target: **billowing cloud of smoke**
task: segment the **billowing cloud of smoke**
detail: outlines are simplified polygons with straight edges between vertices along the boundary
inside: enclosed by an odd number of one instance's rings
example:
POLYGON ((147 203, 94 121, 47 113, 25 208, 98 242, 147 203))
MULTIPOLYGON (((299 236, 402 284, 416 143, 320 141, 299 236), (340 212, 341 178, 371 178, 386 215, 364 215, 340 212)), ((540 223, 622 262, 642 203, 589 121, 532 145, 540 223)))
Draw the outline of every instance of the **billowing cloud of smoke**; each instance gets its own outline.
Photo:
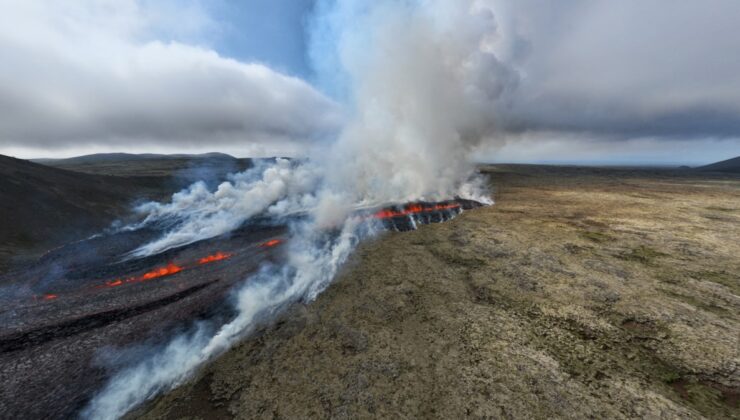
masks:
POLYGON ((184 191, 174 194, 170 203, 163 204, 152 202, 139 206, 136 211, 147 216, 140 225, 155 223, 175 223, 174 228, 163 237, 134 251, 133 256, 139 256, 155 254, 174 247, 186 245, 202 239, 218 236, 233 230, 249 219, 257 215, 264 215, 277 218, 296 212, 305 211, 314 207, 316 200, 314 194, 320 181, 318 168, 310 163, 293 163, 286 159, 279 159, 273 164, 261 161, 252 169, 231 176, 229 181, 223 183, 214 191, 209 191, 205 183, 197 182, 184 191))
POLYGON ((154 358, 121 373, 92 402, 85 414, 92 418, 114 418, 159 391, 180 382, 204 362, 228 348, 235 341, 294 301, 312 301, 329 283, 359 240, 373 231, 364 219, 350 214, 354 208, 392 202, 445 199, 458 195, 481 197, 482 184, 469 160, 469 151, 494 129, 493 109, 515 82, 517 77, 497 60, 490 47, 496 27, 491 9, 482 1, 423 1, 413 2, 375 1, 359 21, 343 12, 360 10, 358 4, 345 10, 350 1, 322 9, 331 13, 318 19, 333 19, 340 62, 351 83, 352 119, 335 143, 308 163, 278 160, 275 165, 236 175, 211 193, 200 183, 174 196, 170 204, 149 204, 139 209, 148 213, 147 223, 175 220, 175 228, 162 238, 138 250, 141 256, 224 233, 257 215, 278 216, 309 209, 312 218, 292 226, 287 261, 282 267, 265 267, 238 292, 237 317, 211 334, 204 330, 173 342, 154 358))
POLYGON ((481 140, 495 132, 497 107, 504 106, 508 96, 517 88, 518 74, 498 60, 494 52, 498 31, 490 1, 469 1, 421 0, 406 2, 389 1, 359 2, 324 2, 320 8, 325 11, 313 24, 321 30, 314 36, 314 60, 326 56, 327 44, 336 48, 329 51, 329 62, 338 63, 344 74, 336 77, 350 85, 347 94, 353 106, 352 115, 328 159, 333 169, 327 175, 327 183, 332 194, 340 192, 356 201, 378 202, 444 198, 456 195, 475 170, 469 160, 469 153, 481 140))
POLYGON ((356 207, 422 199, 437 200, 459 195, 475 195, 474 169, 468 154, 495 128, 494 111, 505 95, 516 87, 517 75, 497 59, 493 51, 496 33, 496 23, 490 4, 484 1, 460 1, 426 0, 417 2, 378 1, 368 10, 359 2, 324 3, 321 9, 327 12, 316 19, 316 25, 330 28, 336 49, 328 54, 339 63, 352 87, 353 116, 336 142, 314 158, 315 164, 294 164, 282 159, 272 168, 261 168, 236 175, 211 193, 204 184, 196 184, 186 191, 176 194, 170 204, 151 203, 138 208, 140 212, 148 214, 146 222, 179 219, 178 226, 164 237, 137 250, 135 255, 147 255, 228 232, 250 218, 266 210, 271 216, 316 208, 322 225, 341 223, 348 211, 356 207), (320 179, 324 183, 321 191, 314 196, 320 179))

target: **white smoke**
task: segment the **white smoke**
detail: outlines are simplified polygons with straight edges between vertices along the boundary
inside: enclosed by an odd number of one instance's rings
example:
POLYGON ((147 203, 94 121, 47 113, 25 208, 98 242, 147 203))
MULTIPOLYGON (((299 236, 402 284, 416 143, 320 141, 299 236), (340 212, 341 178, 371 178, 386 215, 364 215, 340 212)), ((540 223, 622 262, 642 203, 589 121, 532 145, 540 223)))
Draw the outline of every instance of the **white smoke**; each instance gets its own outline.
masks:
POLYGON ((138 404, 164 390, 175 386, 188 377, 202 364, 227 349, 238 339, 250 333, 259 322, 272 319, 276 313, 299 300, 310 302, 328 285, 360 239, 358 228, 359 218, 349 218, 338 235, 319 231, 306 224, 297 225, 292 229, 296 239, 289 244, 289 261, 282 267, 266 266, 248 281, 237 294, 236 305, 238 316, 211 335, 206 327, 201 326, 191 335, 178 337, 151 358, 118 374, 92 401, 82 413, 82 418, 99 419, 118 419, 138 404))
POLYGON ((472 0, 431 0, 403 1, 378 0, 368 3, 352 2, 322 2, 317 22, 325 23, 333 37, 334 55, 351 87, 352 117, 336 142, 319 152, 309 162, 293 163, 280 159, 274 165, 239 174, 212 193, 201 183, 175 195, 170 204, 149 204, 139 209, 147 214, 147 222, 176 221, 175 228, 164 237, 136 251, 142 256, 225 233, 257 215, 281 216, 296 211, 311 210, 310 220, 292 227, 287 263, 280 267, 265 267, 238 291, 236 318, 212 335, 202 331, 173 341, 157 356, 117 375, 84 411, 87 418, 117 418, 147 398, 184 380, 200 366, 294 301, 311 301, 327 286, 361 237, 362 219, 350 216, 352 209, 381 203, 446 199, 461 195, 481 200, 484 183, 476 175, 469 157, 472 148, 495 130, 494 110, 516 82, 516 74, 498 61, 491 46, 495 44, 496 24, 488 2, 472 0))
POLYGON ((310 163, 293 164, 280 158, 274 166, 254 169, 237 175, 211 193, 202 182, 174 196, 169 204, 149 203, 137 209, 147 216, 145 223, 172 219, 180 221, 175 228, 162 238, 135 251, 135 256, 148 255, 231 231, 253 216, 266 212, 272 216, 317 208, 321 226, 341 223, 352 208, 416 200, 440 200, 462 195, 484 201, 470 156, 473 148, 495 131, 495 110, 517 84, 518 75, 497 59, 494 53, 497 33, 491 2, 481 0, 423 0, 408 2, 380 0, 369 6, 357 1, 323 3, 324 12, 316 22, 331 28, 334 50, 328 56, 335 56, 351 85, 352 116, 336 142, 317 151, 310 163))
POLYGON ((375 0, 371 6, 359 1, 324 2, 325 13, 313 24, 322 29, 313 44, 334 46, 333 59, 347 74, 340 78, 349 84, 354 117, 346 125, 328 158, 328 165, 334 169, 326 175, 330 190, 353 198, 348 201, 401 202, 418 199, 439 200, 457 195, 474 174, 475 169, 470 160, 471 149, 495 132, 495 109, 505 105, 507 96, 517 85, 518 75, 498 60, 494 52, 497 40, 496 24, 491 2, 467 0, 427 0, 409 1, 375 0))
POLYGON ((232 175, 230 180, 219 185, 212 193, 203 182, 198 182, 181 192, 174 194, 170 203, 163 204, 152 202, 139 206, 136 211, 147 216, 140 225, 161 222, 175 221, 175 228, 159 239, 143 246, 133 252, 134 257, 156 254, 172 248, 185 245, 207 238, 218 236, 236 229, 248 219, 263 213, 273 217, 279 217, 294 212, 305 211, 315 206, 316 199, 313 194, 318 188, 320 172, 316 166, 309 163, 295 164, 286 159, 277 159, 274 164, 258 163, 256 167, 244 172, 232 175))

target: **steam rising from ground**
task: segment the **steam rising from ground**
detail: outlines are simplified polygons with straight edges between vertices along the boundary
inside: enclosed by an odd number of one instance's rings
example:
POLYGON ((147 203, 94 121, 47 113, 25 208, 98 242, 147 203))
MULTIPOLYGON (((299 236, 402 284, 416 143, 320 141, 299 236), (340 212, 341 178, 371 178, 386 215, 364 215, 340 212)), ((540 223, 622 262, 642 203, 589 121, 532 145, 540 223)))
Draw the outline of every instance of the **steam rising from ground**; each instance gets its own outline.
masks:
POLYGON ((145 221, 180 220, 176 228, 164 237, 136 251, 136 255, 147 255, 228 232, 250 218, 265 211, 271 216, 317 208, 321 225, 341 223, 349 210, 354 207, 415 200, 442 200, 458 195, 475 195, 470 183, 475 171, 468 154, 495 129, 494 111, 506 93, 516 86, 517 74, 497 60, 493 52, 497 25, 490 5, 483 1, 426 0, 418 2, 376 1, 369 11, 361 2, 323 3, 324 14, 316 21, 330 28, 336 49, 330 53, 347 74, 342 78, 350 82, 354 118, 350 120, 337 141, 327 148, 317 151, 312 163, 293 164, 281 159, 272 167, 259 167, 233 177, 212 193, 203 183, 196 183, 187 190, 174 195, 170 204, 150 203, 137 209, 148 216, 145 221))
POLYGON ((267 265, 248 281, 236 295, 235 304, 238 314, 236 318, 215 331, 208 324, 201 324, 189 335, 177 337, 149 359, 118 374, 102 391, 83 412, 83 417, 97 419, 112 419, 120 417, 138 404, 162 391, 179 383, 195 371, 202 364, 227 349, 238 339, 250 333, 258 323, 270 319, 281 310, 300 299, 311 301, 330 283, 337 270, 350 254, 358 240, 356 219, 349 219, 338 234, 321 232, 308 225, 296 226, 294 240, 289 243, 289 261, 282 267, 267 265))
POLYGON ((171 202, 166 204, 152 202, 139 206, 135 211, 147 215, 142 224, 155 223, 172 223, 176 227, 161 238, 134 251, 135 257, 156 254, 174 247, 186 245, 202 239, 218 236, 237 228, 247 220, 255 216, 264 214, 273 217, 280 217, 290 213, 304 211, 315 206, 315 193, 319 183, 319 172, 315 165, 308 163, 292 163, 285 159, 277 159, 273 165, 261 161, 252 169, 230 176, 230 180, 219 185, 215 191, 210 191, 204 182, 195 183, 187 189, 173 195, 171 202))
POLYGON ((333 57, 347 73, 340 80, 347 80, 354 118, 349 121, 329 156, 328 190, 352 198, 348 201, 399 202, 417 199, 438 200, 456 195, 473 174, 474 168, 469 159, 470 150, 493 133, 495 128, 494 111, 517 84, 517 74, 497 60, 493 52, 496 33, 496 23, 490 5, 483 1, 422 0, 409 2, 375 1, 368 7, 365 2, 324 2, 328 12, 317 20, 316 25, 328 27, 337 47, 333 57))
POLYGON ((237 295, 237 317, 214 332, 203 327, 189 336, 176 339, 153 358, 120 373, 90 404, 84 415, 93 418, 116 418, 152 395, 183 380, 201 364, 228 348, 232 343, 294 301, 311 301, 327 286, 359 240, 373 232, 350 213, 353 208, 391 202, 446 199, 458 195, 485 201, 485 195, 468 158, 471 149, 494 130, 493 110, 516 83, 516 75, 498 61, 491 47, 497 31, 494 16, 487 2, 470 0, 426 0, 399 2, 387 0, 369 2, 322 2, 316 20, 329 29, 334 49, 327 57, 327 62, 336 62, 345 74, 337 79, 348 81, 352 117, 336 142, 318 152, 308 163, 277 160, 276 164, 235 175, 212 193, 201 182, 173 196, 171 204, 150 203, 138 209, 147 215, 145 223, 168 222, 175 228, 160 239, 137 250, 137 255, 146 255, 225 233, 255 216, 279 217, 297 211, 310 211, 310 220, 292 226, 287 263, 281 267, 267 266, 247 281, 237 295))

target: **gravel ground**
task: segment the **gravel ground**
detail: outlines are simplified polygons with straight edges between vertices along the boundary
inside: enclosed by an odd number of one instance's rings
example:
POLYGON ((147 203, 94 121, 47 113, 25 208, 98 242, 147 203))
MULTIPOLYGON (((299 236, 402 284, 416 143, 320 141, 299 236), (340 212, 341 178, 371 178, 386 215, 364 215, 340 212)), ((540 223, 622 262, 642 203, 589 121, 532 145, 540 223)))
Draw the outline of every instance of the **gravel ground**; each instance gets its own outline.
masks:
POLYGON ((275 324, 248 338, 203 369, 195 378, 130 415, 143 418, 463 418, 739 418, 740 370, 740 180, 738 176, 623 169, 599 169, 526 166, 485 167, 495 187, 496 205, 467 212, 448 223, 425 226, 415 232, 387 234, 361 246, 336 282, 311 305, 295 307, 275 324))

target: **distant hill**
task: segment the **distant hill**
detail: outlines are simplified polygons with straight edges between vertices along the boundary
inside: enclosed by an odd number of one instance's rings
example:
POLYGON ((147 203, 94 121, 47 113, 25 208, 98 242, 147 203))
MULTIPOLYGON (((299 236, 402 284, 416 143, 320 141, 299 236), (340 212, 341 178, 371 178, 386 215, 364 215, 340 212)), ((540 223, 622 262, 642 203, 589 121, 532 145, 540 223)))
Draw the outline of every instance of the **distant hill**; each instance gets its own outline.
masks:
POLYGON ((31 162, 46 164, 52 164, 53 166, 91 164, 99 164, 105 162, 139 161, 148 160, 170 160, 187 159, 191 160, 204 159, 213 159, 236 160, 238 159, 228 154, 220 153, 192 154, 142 154, 120 153, 100 153, 60 159, 48 158, 32 159, 31 162))
POLYGON ((740 156, 733 158, 708 165, 697 168, 696 169, 701 171, 724 172, 740 173, 740 156))
POLYGON ((88 173, 124 176, 184 176, 189 171, 205 168, 217 169, 222 168, 220 172, 226 171, 231 172, 242 170, 252 165, 252 159, 239 159, 229 155, 220 153, 212 153, 196 155, 176 154, 170 155, 146 154, 106 153, 88 155, 63 159, 35 159, 34 162, 54 167, 88 173))
POLYGON ((253 166, 254 159, 238 158, 223 153, 211 153, 195 155, 177 154, 171 155, 111 153, 109 154, 96 154, 64 159, 37 159, 35 162, 54 167, 88 174, 122 176, 139 178, 144 177, 156 179, 166 188, 178 190, 197 181, 203 181, 212 186, 224 180, 229 173, 240 172, 253 166))
POLYGON ((94 175, 74 172, 0 155, 0 271, 6 269, 11 258, 19 255, 31 256, 68 241, 82 238, 97 232, 106 227, 118 217, 126 214, 135 200, 160 198, 167 193, 156 179, 141 177, 136 178, 94 175))
POLYGON ((117 218, 129 214, 132 205, 139 200, 165 200, 174 193, 196 181, 205 181, 211 188, 225 180, 228 174, 245 170, 255 165, 253 159, 243 159, 220 153, 194 155, 178 154, 174 155, 105 153, 62 159, 38 159, 30 161, 0 155, 0 273, 9 267, 11 260, 21 257, 33 258, 47 249, 94 234, 109 226, 117 218))

